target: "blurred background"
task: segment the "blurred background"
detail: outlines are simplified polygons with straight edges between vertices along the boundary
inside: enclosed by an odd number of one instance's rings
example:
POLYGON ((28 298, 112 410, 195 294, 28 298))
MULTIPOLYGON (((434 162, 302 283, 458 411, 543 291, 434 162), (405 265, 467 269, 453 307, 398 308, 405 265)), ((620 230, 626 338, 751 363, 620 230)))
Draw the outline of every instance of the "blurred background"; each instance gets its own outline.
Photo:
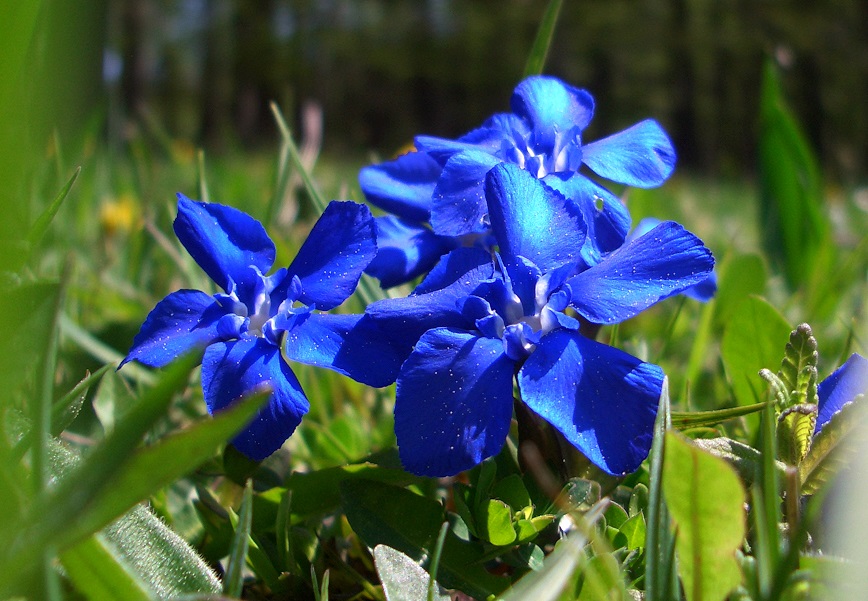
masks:
MULTIPOLYGON (((507 110, 511 90, 519 80, 546 1, 538 0, 93 0, 86 3, 42 2, 51 26, 45 28, 40 59, 50 71, 43 94, 52 103, 63 138, 73 142, 82 130, 97 131, 116 148, 144 128, 152 135, 218 152, 274 145, 278 135, 267 103, 276 100, 290 119, 299 120, 305 106, 322 108, 325 153, 378 153, 387 157, 420 133, 455 137, 477 125, 493 112, 507 110)), ((586 136, 590 141, 653 115, 674 138, 682 170, 726 176, 750 174, 753 168, 761 68, 765 57, 773 57, 783 70, 784 90, 831 180, 851 185, 863 181, 868 157, 868 4, 861 0, 568 0, 564 4, 545 71, 593 92, 598 110, 586 136)))

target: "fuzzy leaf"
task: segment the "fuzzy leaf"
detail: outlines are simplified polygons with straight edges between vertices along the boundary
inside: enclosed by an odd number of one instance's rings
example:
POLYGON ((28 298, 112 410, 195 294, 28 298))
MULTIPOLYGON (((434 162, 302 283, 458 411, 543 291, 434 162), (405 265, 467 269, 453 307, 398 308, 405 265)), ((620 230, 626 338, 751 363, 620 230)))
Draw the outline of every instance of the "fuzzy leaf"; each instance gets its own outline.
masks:
POLYGON ((860 441, 865 435, 864 425, 868 417, 868 406, 863 395, 858 395, 855 400, 844 405, 816 435, 809 451, 799 466, 799 471, 802 483, 802 493, 807 494, 814 494, 825 484, 830 481, 841 468, 848 463, 857 449, 860 441))
POLYGON ((744 489, 735 471, 722 460, 701 450, 676 433, 671 432, 666 434, 663 485, 666 502, 677 527, 676 549, 679 559, 679 569, 688 601, 722 601, 742 580, 735 553, 741 545, 745 534, 744 489))
POLYGON ((121 559, 108 541, 100 533, 95 535, 73 546, 61 555, 60 560, 67 574, 77 590, 90 601, 110 601, 118 599, 133 601, 151 601, 152 597, 147 587, 132 569, 121 559))
POLYGON ((818 358, 817 343, 808 324, 803 323, 790 333, 790 337, 785 349, 785 355, 778 374, 790 393, 787 407, 804 403, 817 404, 817 368, 818 358))
POLYGON ((780 414, 777 424, 776 431, 778 457, 787 464, 794 466, 799 465, 807 454, 811 446, 818 412, 815 404, 799 404, 790 407, 780 414))
MULTIPOLYGON (((387 601, 421 601, 427 599, 430 576, 426 571, 410 558, 401 552, 384 545, 377 545, 373 551, 374 561, 387 601)), ((435 593, 433 597, 433 601, 449 601, 452 597, 435 581, 435 593)))
MULTIPOLYGON (((707 439, 696 439, 692 443, 701 449, 725 460, 735 468, 742 480, 748 484, 752 483, 756 478, 761 465, 762 457, 760 451, 746 444, 724 437, 707 439)), ((775 466, 780 473, 784 472, 786 466, 780 462, 776 462, 775 466)))

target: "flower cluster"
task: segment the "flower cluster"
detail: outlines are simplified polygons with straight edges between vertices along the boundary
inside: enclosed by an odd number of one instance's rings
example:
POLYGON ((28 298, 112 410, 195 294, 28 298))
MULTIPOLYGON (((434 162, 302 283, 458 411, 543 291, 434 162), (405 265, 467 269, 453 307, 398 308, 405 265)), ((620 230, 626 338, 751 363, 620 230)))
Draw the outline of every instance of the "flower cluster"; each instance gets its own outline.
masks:
POLYGON ((413 153, 361 170, 360 183, 368 201, 393 214, 374 218, 362 204, 330 203, 291 265, 267 275, 275 259, 274 246, 259 223, 231 207, 193 202, 180 195, 175 233, 196 261, 224 292, 214 295, 186 290, 171 294, 150 313, 126 359, 161 367, 183 352, 203 348, 202 383, 209 410, 217 411, 259 386, 271 386, 270 403, 233 444, 257 460, 276 450, 295 428, 309 405, 287 360, 330 368, 373 387, 396 383, 395 430, 403 466, 418 475, 452 476, 499 452, 508 436, 516 386, 523 403, 608 474, 634 471, 647 456, 664 375, 660 368, 586 336, 587 326, 618 323, 675 294, 685 293, 704 300, 714 293, 713 257, 700 240, 675 222, 644 222, 630 233, 631 216, 618 197, 579 171, 582 166, 618 184, 647 187, 661 185, 674 169, 675 152, 659 124, 649 119, 607 138, 584 144, 581 135, 593 116, 594 102, 589 93, 550 77, 531 77, 517 85, 509 113, 498 114, 457 140, 417 136, 413 153), (371 303, 363 315, 327 314, 351 294, 364 270, 378 278, 385 288, 425 276, 410 295, 371 303))

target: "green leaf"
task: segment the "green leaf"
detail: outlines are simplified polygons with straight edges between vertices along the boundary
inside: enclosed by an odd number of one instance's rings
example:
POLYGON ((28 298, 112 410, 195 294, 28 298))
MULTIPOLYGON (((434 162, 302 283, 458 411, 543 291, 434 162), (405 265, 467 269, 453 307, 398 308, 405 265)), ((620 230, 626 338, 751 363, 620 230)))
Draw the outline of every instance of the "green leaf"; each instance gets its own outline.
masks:
POLYGON ((31 248, 35 247, 47 231, 50 224, 69 192, 81 171, 81 167, 77 167, 74 173, 51 203, 37 219, 31 228, 28 237, 28 242, 31 248))
POLYGON ((725 256, 719 268, 718 290, 713 300, 714 306, 714 325, 722 330, 735 313, 741 303, 751 295, 760 296, 764 294, 768 277, 768 270, 764 261, 758 254, 735 254, 725 256))
POLYGON ((587 561, 584 549, 588 539, 577 529, 570 532, 567 537, 558 541, 553 551, 544 561, 544 565, 540 570, 530 572, 517 581, 500 599, 504 601, 522 601, 526 600, 543 601, 555 601, 567 585, 575 579, 576 574, 583 569, 587 561))
POLYGON ((790 338, 785 347, 785 355, 778 374, 790 393, 787 407, 802 403, 817 404, 817 366, 819 357, 817 347, 817 342, 813 335, 811 328, 808 324, 804 323, 791 332, 790 338))
POLYGON ((147 587, 128 565, 118 557, 116 552, 101 534, 95 534, 62 553, 60 559, 66 573, 72 581, 76 589, 90 601, 114 601, 120 599, 132 601, 151 601, 152 597, 147 587))
POLYGON ((817 405, 800 404, 790 407, 780 414, 777 424, 776 433, 778 456, 780 460, 792 466, 798 466, 805 458, 811 446, 817 418, 817 405))
POLYGON ((868 418, 868 403, 863 395, 858 395, 855 400, 844 405, 824 426, 816 435, 809 451, 799 467, 803 494, 813 494, 830 481, 843 466, 850 462, 864 437, 865 429, 864 424, 868 418))
POLYGON ((701 450, 674 432, 666 434, 663 486, 666 502, 678 530, 676 549, 679 559, 679 569, 688 601, 722 601, 742 580, 735 553, 742 545, 745 533, 744 489, 733 469, 722 460, 701 450))
POLYGON ((532 503, 527 489, 521 477, 517 474, 511 474, 496 483, 490 493, 491 498, 498 499, 505 502, 515 511, 519 511, 527 507, 531 506, 532 503))
POLYGON ((53 322, 55 308, 60 290, 60 285, 56 282, 47 282, 42 281, 23 284, 2 290, 0 297, 0 315, 17 317, 13 319, 0 319, 0 389, 6 395, 17 390, 32 371, 38 359, 45 356, 53 322))
POLYGON ((547 56, 554 34, 555 27, 562 4, 562 0, 550 0, 540 23, 532 48, 525 66, 524 77, 528 77, 542 74, 547 56))
MULTIPOLYGON (((384 545, 377 545, 373 551, 374 561, 387 601, 421 601, 427 599, 430 578, 429 574, 410 558, 401 552, 384 545)), ((433 600, 438 601, 450 601, 451 595, 435 581, 436 590, 433 600)))
POLYGON ((671 416, 672 426, 677 429, 682 430, 689 428, 714 426, 730 419, 747 415, 761 411, 766 403, 755 403, 755 404, 724 409, 695 412, 672 412, 671 416))
POLYGON ((765 400, 765 387, 762 380, 757 375, 760 370, 768 366, 777 364, 780 360, 780 349, 788 338, 791 328, 784 317, 762 297, 750 296, 737 307, 725 330, 721 343, 721 353, 725 369, 738 405, 749 405, 765 400))
MULTIPOLYGON (((761 468, 763 458, 759 450, 738 441, 723 437, 706 439, 695 439, 693 444, 705 451, 725 460, 734 467, 743 481, 749 484, 755 480, 761 468)), ((782 475, 786 467, 782 462, 775 462, 776 471, 782 475)))
POLYGON ((795 117, 786 105, 776 70, 771 61, 767 61, 764 70, 760 103, 760 131, 758 144, 760 196, 760 223, 764 226, 763 243, 768 254, 783 270, 789 284, 794 287, 807 282, 828 238, 829 226, 822 211, 822 184, 819 164, 795 117))
POLYGON ((290 475, 286 483, 287 489, 292 491, 292 516, 305 519, 333 512, 341 505, 340 483, 347 480, 369 480, 402 486, 422 482, 420 478, 400 469, 390 468, 367 462, 338 467, 322 469, 307 473, 295 472, 290 475))
POLYGON ((649 459, 650 466, 648 512, 647 516, 645 589, 647 601, 670 601, 677 593, 677 578, 675 574, 674 549, 674 539, 670 526, 670 516, 663 490, 665 435, 671 425, 670 403, 668 379, 664 379, 654 427, 654 434, 649 459))
POLYGON ((100 495, 96 495, 78 517, 75 524, 66 535, 71 538, 84 535, 98 528, 154 492, 193 470, 215 455, 219 447, 229 440, 251 420, 269 397, 266 393, 254 395, 235 404, 212 417, 207 417, 185 430, 169 435, 150 446, 137 450, 128 460, 123 470, 110 479, 100 495))
POLYGON ((70 392, 53 404, 52 409, 52 420, 51 431, 52 435, 57 436, 70 425, 78 415, 82 407, 87 394, 92 384, 102 378, 109 370, 115 368, 114 364, 107 364, 92 373, 87 374, 70 392))
MULTIPOLYGON (((416 561, 421 561, 432 554, 440 527, 445 518, 442 505, 435 501, 413 493, 405 489, 378 482, 355 479, 343 481, 340 485, 344 512, 352 528, 369 547, 384 544, 404 553, 416 561)), ((458 539, 453 533, 449 532, 445 541, 438 574, 439 581, 448 588, 457 588, 474 597, 484 598, 505 588, 508 583, 505 579, 488 573, 482 566, 483 555, 481 548, 458 539)))
POLYGON ((593 557, 589 560, 584 570, 582 587, 577 601, 597 601, 602 599, 611 600, 627 600, 626 593, 618 562, 611 553, 604 553, 593 557))
POLYGON ((252 480, 248 480, 245 486, 240 510, 237 519, 233 525, 235 530, 231 546, 226 573, 223 586, 223 591, 227 596, 240 597, 243 586, 243 570, 248 552, 252 518, 252 480))
POLYGON ((505 502, 495 499, 490 499, 482 508, 481 512, 476 517, 477 524, 484 525, 483 538, 497 546, 504 546, 511 545, 516 539, 516 533, 513 523, 513 513, 511 508, 505 502))
POLYGON ((642 513, 638 513, 630 518, 621 525, 619 529, 621 534, 625 537, 625 545, 629 550, 638 549, 644 549, 646 537, 646 522, 642 513))
POLYGON ((94 396, 92 404, 95 413, 107 436, 112 431, 117 420, 121 419, 126 411, 135 406, 135 395, 130 388, 127 382, 117 370, 108 373, 102 378, 94 396))

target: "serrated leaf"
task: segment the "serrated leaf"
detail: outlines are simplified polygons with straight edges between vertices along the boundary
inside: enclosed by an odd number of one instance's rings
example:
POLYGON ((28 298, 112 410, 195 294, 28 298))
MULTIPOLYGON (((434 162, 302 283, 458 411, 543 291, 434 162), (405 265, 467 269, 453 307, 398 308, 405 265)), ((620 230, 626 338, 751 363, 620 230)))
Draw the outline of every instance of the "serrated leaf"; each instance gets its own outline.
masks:
POLYGON ((789 407, 779 416, 776 429, 777 446, 779 459, 790 465, 798 466, 807 454, 811 446, 817 417, 817 405, 800 404, 789 407))
MULTIPOLYGON (((344 480, 340 485, 343 510, 352 528, 369 547, 384 544, 400 551, 417 561, 422 561, 430 556, 433 551, 438 533, 445 518, 442 505, 434 500, 423 497, 405 489, 374 481, 360 480, 344 480)), ((438 571, 438 578, 445 587, 459 589, 474 597, 483 598, 502 590, 509 584, 505 579, 488 573, 482 566, 484 556, 481 548, 458 539, 453 533, 449 532, 446 537, 438 571)))
POLYGON ((744 509, 745 491, 735 471, 724 461, 700 449, 674 432, 666 434, 663 487, 667 505, 677 526, 676 551, 679 558, 679 569, 687 601, 722 601, 742 580, 735 553, 742 545, 745 533, 745 518, 744 509))
POLYGON ((817 371, 818 357, 817 342, 809 325, 804 323, 791 332, 790 338, 785 347, 785 355, 778 373, 790 394, 787 407, 798 404, 806 403, 817 404, 817 371))
MULTIPOLYGON (((423 601, 427 599, 430 576, 423 568, 403 553, 385 545, 377 545, 373 551, 374 561, 387 601, 423 601)), ((434 601, 449 601, 452 596, 435 581, 434 601)))
POLYGON ((814 437, 810 450, 799 466, 799 472, 802 484, 802 493, 813 494, 833 478, 836 473, 850 460, 865 432, 864 424, 868 419, 868 404, 861 394, 852 402, 844 405, 814 437))

